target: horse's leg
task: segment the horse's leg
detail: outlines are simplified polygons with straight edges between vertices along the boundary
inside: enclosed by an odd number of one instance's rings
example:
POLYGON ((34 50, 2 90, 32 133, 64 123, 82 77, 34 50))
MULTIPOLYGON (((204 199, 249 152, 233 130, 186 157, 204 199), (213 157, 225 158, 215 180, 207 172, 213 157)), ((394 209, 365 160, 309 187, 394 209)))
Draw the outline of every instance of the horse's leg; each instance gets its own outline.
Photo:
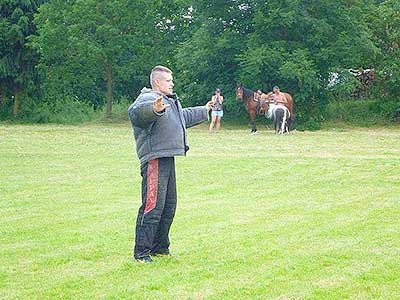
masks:
POLYGON ((281 109, 277 109, 274 116, 275 118, 275 130, 277 134, 283 133, 282 132, 282 128, 283 118, 283 114, 281 109))
POLYGON ((256 123, 256 113, 255 111, 251 111, 250 113, 250 117, 252 121, 252 128, 251 132, 253 133, 257 132, 256 123))
POLYGON ((278 120, 278 134, 282 134, 283 133, 282 130, 283 120, 283 116, 284 115, 280 114, 278 120))
POLYGON ((285 133, 289 133, 289 128, 290 116, 288 116, 289 112, 290 111, 286 111, 285 116, 284 132, 285 133))
POLYGON ((286 124, 287 120, 286 109, 283 113, 281 126, 280 129, 281 127, 281 132, 282 134, 285 133, 286 130, 285 129, 286 124))

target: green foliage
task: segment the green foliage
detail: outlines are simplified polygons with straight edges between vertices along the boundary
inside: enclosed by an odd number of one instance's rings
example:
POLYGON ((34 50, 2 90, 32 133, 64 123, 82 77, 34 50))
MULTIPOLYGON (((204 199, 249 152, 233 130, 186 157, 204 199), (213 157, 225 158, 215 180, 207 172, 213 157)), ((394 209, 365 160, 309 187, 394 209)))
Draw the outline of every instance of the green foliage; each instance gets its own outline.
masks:
MULTIPOLYGON (((107 91, 107 101, 111 108, 112 99, 114 94, 118 97, 132 93, 138 90, 140 85, 135 82, 142 82, 144 78, 148 79, 148 73, 159 51, 149 51, 156 39, 157 34, 151 7, 146 1, 73 1, 67 2, 55 0, 42 5, 36 19, 39 34, 31 37, 32 44, 41 54, 39 69, 44 79, 45 90, 48 96, 65 95, 80 99, 89 99, 94 106, 102 106, 105 102, 105 96, 107 91), (155 56, 150 60, 146 60, 150 54, 155 56), (63 35, 63 39, 58 38, 63 35)), ((164 52, 168 49, 160 47, 164 52)))
POLYGON ((112 114, 111 116, 107 116, 105 113, 105 108, 102 109, 96 112, 96 117, 95 122, 101 122, 99 123, 110 122, 125 122, 129 121, 129 117, 127 111, 129 107, 133 102, 134 101, 130 98, 126 97, 122 97, 116 101, 113 105, 113 109, 112 114))
POLYGON ((339 0, 310 1, 306 0, 234 1, 204 1, 162 0, 150 2, 145 0, 131 1, 126 0, 108 1, 49 0, 45 1, 4 1, 0 3, 1 20, 0 25, 0 89, 3 101, 0 114, 3 118, 11 115, 10 102, 11 96, 27 94, 37 104, 52 99, 74 99, 102 111, 106 104, 107 118, 112 118, 111 109, 123 96, 134 100, 143 86, 149 86, 148 77, 152 67, 159 64, 168 66, 174 71, 176 90, 184 106, 204 104, 211 96, 216 87, 221 88, 226 100, 225 105, 227 118, 242 120, 247 114, 242 104, 235 100, 234 88, 238 82, 252 90, 260 89, 267 93, 275 84, 294 96, 294 108, 299 128, 318 128, 329 99, 348 99, 359 82, 345 70, 352 68, 375 69, 377 77, 371 96, 392 99, 400 97, 400 8, 397 0, 380 1, 370 0, 357 1, 339 0), (340 84, 328 86, 332 73, 340 73, 340 84), (36 11, 35 22, 37 29, 31 22, 36 11))
POLYGON ((249 50, 238 56, 239 62, 244 68, 238 72, 245 82, 253 83, 253 89, 260 88, 270 90, 273 85, 279 85, 281 89, 295 95, 295 111, 297 115, 298 122, 309 128, 317 128, 316 124, 322 120, 321 116, 327 101, 328 94, 326 88, 330 70, 351 65, 359 65, 368 61, 375 55, 376 47, 371 47, 372 43, 369 33, 365 31, 362 16, 362 5, 356 3, 350 4, 346 1, 328 1, 311 3, 307 1, 270 1, 259 4, 259 9, 254 17, 255 31, 249 39, 249 50))
POLYGON ((5 120, 9 119, 12 114, 12 103, 8 98, 6 95, 1 96, 5 98, 3 98, 3 103, 0 103, 0 120, 5 120))
POLYGON ((177 90, 181 93, 182 97, 186 101, 187 105, 194 105, 203 104, 210 99, 216 87, 221 88, 224 95, 227 100, 226 105, 228 112, 241 111, 236 107, 241 105, 234 100, 235 94, 234 89, 238 81, 236 74, 239 67, 236 60, 236 56, 245 48, 245 44, 243 40, 250 29, 249 22, 251 14, 251 9, 244 11, 240 9, 234 1, 224 1, 216 3, 211 3, 208 1, 197 1, 193 4, 194 10, 193 17, 198 21, 194 23, 191 29, 193 34, 178 46, 175 57, 177 67, 176 78, 177 90), (229 10, 229 14, 225 13, 229 10))
POLYGON ((328 106, 325 115, 326 120, 331 121, 338 121, 360 126, 383 125, 400 121, 400 99, 390 100, 386 100, 364 100, 332 101, 328 106))
POLYGON ((376 45, 381 49, 381 53, 375 63, 379 80, 380 95, 389 98, 398 97, 400 94, 400 14, 400 2, 396 0, 391 0, 380 3, 369 17, 370 30, 373 32, 376 45))
POLYGON ((377 101, 376 103, 372 103, 369 105, 369 109, 371 113, 380 115, 384 119, 385 123, 395 122, 399 122, 400 120, 400 99, 394 100, 388 100, 384 99, 386 100, 377 101))
MULTIPOLYGON (((37 53, 27 45, 27 37, 36 31, 33 25, 33 16, 37 11, 38 6, 44 1, 2 1, 0 4, 0 83, 2 96, 11 99, 11 95, 16 96, 12 99, 18 99, 21 94, 37 95, 38 88, 37 85, 38 82, 35 68, 38 58, 37 53)), ((2 116, 7 112, 11 118, 11 111, 7 111, 3 104, 0 108, 2 116)), ((15 101, 13 111, 14 115, 18 114, 19 107, 19 103, 15 101)))
POLYGON ((69 97, 48 99, 46 101, 36 102, 27 97, 22 99, 23 105, 19 115, 18 119, 24 122, 35 123, 48 123, 71 124, 78 124, 92 120, 95 115, 95 113, 92 106, 84 102, 69 97))
POLYGON ((352 74, 347 70, 342 70, 331 74, 332 78, 332 82, 327 85, 329 92, 329 98, 333 100, 347 99, 351 98, 355 90, 360 87, 360 81, 352 74))
POLYGON ((188 99, 187 105, 198 105, 203 104, 210 99, 216 87, 221 88, 223 93, 226 98, 231 98, 234 94, 234 88, 236 84, 235 75, 237 68, 235 61, 235 55, 240 47, 239 43, 233 41, 234 35, 232 32, 228 31, 222 33, 217 36, 213 33, 212 26, 203 25, 193 34, 192 38, 182 43, 177 51, 176 60, 178 71, 176 75, 177 90, 181 90, 181 95, 183 99, 188 99))
MULTIPOLYGON (((203 98, 211 94, 215 85, 221 81, 228 97, 234 97, 233 92, 234 85, 240 82, 252 90, 261 89, 266 92, 271 90, 273 85, 279 85, 281 89, 294 95, 298 123, 307 128, 319 128, 316 124, 322 121, 328 97, 332 95, 326 88, 331 72, 348 68, 352 66, 368 66, 380 53, 373 40, 364 17, 365 12, 373 7, 372 2, 327 1, 311 3, 307 1, 271 1, 265 2, 249 1, 241 6, 232 1, 215 4, 210 4, 205 1, 199 1, 195 11, 203 22, 193 31, 193 35, 178 47, 176 58, 179 69, 178 84, 190 98, 203 98)), ((353 77, 335 89, 335 96, 340 96, 350 89, 356 82, 353 77)), ((244 110, 239 108, 240 103, 230 102, 230 113, 243 114, 244 110)), ((198 104, 195 100, 190 103, 198 104)))
POLYGON ((312 117, 308 117, 303 120, 300 117, 298 122, 299 124, 296 128, 296 130, 304 131, 306 130, 313 131, 320 130, 322 127, 321 123, 322 121, 320 118, 311 116, 312 117))

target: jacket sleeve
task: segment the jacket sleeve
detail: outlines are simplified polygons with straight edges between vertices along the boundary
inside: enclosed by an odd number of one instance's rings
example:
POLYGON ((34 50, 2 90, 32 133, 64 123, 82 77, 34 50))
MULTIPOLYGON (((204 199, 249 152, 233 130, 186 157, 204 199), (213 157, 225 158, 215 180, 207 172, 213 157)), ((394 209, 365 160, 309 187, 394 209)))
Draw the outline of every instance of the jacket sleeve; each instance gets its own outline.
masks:
POLYGON ((165 113, 156 113, 153 109, 153 102, 152 100, 148 100, 146 101, 137 101, 131 105, 128 109, 129 118, 130 118, 132 125, 137 126, 135 127, 147 128, 151 123, 156 121, 159 117, 160 117, 165 113))
POLYGON ((199 106, 195 107, 183 108, 183 114, 187 128, 197 125, 203 122, 208 120, 208 112, 206 107, 204 106, 199 106))

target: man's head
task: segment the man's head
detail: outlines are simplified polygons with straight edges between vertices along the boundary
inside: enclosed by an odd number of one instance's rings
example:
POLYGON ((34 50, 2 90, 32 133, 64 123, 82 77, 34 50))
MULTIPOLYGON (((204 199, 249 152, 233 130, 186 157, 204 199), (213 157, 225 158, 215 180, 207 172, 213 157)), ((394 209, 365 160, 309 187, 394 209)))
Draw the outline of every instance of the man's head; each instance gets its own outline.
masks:
POLYGON ((274 86, 273 88, 273 92, 279 92, 280 90, 278 86, 274 86))
POLYGON ((150 76, 150 82, 153 90, 158 91, 166 95, 172 95, 173 93, 173 88, 174 86, 172 72, 171 70, 163 66, 157 66, 152 69, 150 76))
POLYGON ((220 94, 221 93, 221 89, 220 88, 216 88, 215 93, 216 94, 220 94))

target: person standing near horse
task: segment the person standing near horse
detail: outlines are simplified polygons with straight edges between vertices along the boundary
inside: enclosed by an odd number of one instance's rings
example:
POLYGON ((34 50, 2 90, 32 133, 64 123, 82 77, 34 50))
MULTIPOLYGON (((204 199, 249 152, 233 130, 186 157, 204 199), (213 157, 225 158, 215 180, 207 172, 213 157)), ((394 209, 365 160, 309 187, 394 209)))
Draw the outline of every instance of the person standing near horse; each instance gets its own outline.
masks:
POLYGON ((254 93, 254 101, 259 102, 260 99, 261 101, 262 91, 260 89, 256 89, 258 90, 254 93))
POLYGON ((144 88, 139 96, 129 108, 128 112, 134 133, 137 154, 141 164, 140 168, 142 179, 142 204, 138 212, 136 223, 136 231, 134 253, 134 257, 138 262, 149 263, 153 261, 150 256, 161 256, 170 255, 169 231, 175 214, 177 200, 174 156, 185 155, 189 148, 186 142, 186 128, 193 126, 208 120, 208 112, 211 107, 211 100, 204 106, 192 107, 183 109, 177 97, 173 92, 174 85, 172 71, 162 66, 157 66, 152 69, 150 76, 151 89, 144 88))
POLYGON ((273 100, 276 105, 284 105, 288 103, 288 102, 284 93, 280 92, 280 88, 278 86, 274 86, 273 89, 273 100))
POLYGON ((213 95, 211 100, 212 104, 212 114, 211 112, 212 119, 209 128, 209 132, 212 132, 215 124, 217 132, 220 128, 220 125, 221 119, 223 116, 223 103, 224 99, 219 88, 217 88, 214 95, 213 95))

